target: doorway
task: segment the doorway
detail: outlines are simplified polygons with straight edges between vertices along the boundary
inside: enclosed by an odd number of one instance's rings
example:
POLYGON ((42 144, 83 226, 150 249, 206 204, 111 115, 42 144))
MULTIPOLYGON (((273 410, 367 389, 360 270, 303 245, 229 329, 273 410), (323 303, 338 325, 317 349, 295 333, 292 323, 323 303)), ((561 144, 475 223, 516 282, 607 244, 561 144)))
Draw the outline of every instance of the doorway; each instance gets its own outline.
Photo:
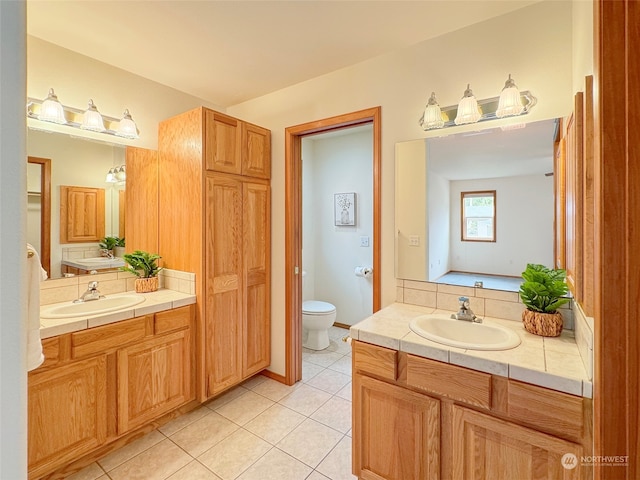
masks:
POLYGON ((27 191, 28 203, 28 239, 34 246, 39 253, 42 267, 51 278, 50 260, 51 226, 51 159, 45 158, 34 157, 28 156, 28 187, 27 191))
POLYGON ((302 263, 302 137, 360 125, 371 124, 373 132, 373 234, 372 245, 373 267, 373 282, 372 311, 380 310, 381 296, 380 254, 381 247, 381 106, 290 127, 285 130, 285 288, 286 293, 285 320, 285 383, 291 385, 302 378, 302 273, 300 267, 302 263))

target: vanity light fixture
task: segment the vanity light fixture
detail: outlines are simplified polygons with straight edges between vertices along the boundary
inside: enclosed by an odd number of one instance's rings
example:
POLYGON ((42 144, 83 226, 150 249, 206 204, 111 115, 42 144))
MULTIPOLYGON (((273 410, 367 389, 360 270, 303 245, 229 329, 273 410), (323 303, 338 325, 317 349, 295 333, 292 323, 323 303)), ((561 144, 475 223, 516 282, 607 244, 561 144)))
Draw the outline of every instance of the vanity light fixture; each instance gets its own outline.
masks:
POLYGON ((46 99, 41 104, 40 111, 37 116, 38 120, 50 122, 58 124, 67 124, 64 109, 54 92, 54 88, 51 88, 46 99))
POLYGON ((456 117, 454 123, 458 125, 473 123, 478 122, 482 115, 479 108, 478 103, 470 88, 470 84, 468 84, 463 96, 459 103, 456 117))
POLYGON ((117 181, 115 175, 115 169, 113 166, 108 172, 106 176, 105 182, 108 183, 116 183, 117 181))
POLYGON ((105 130, 103 118, 101 114, 98 111, 91 98, 89 101, 87 110, 83 113, 83 120, 81 126, 82 129, 94 131, 99 132, 104 132, 105 130))
POLYGON ((110 168, 106 176, 105 183, 117 183, 126 181, 126 165, 122 165, 110 168))
POLYGON ((463 96, 458 105, 453 105, 442 108, 438 105, 433 92, 423 113, 418 122, 421 127, 426 131, 434 129, 445 128, 468 124, 512 116, 526 115, 537 104, 537 98, 528 91, 519 91, 510 73, 500 96, 480 100, 476 99, 468 84, 463 96))
POLYGON ((139 138, 139 134, 136 124, 132 119, 128 109, 125 109, 123 117, 120 119, 103 115, 99 112, 93 101, 89 100, 88 107, 84 110, 62 105, 58 100, 53 89, 49 89, 49 96, 44 100, 28 98, 26 112, 28 118, 41 121, 54 123, 70 127, 133 140, 139 138))

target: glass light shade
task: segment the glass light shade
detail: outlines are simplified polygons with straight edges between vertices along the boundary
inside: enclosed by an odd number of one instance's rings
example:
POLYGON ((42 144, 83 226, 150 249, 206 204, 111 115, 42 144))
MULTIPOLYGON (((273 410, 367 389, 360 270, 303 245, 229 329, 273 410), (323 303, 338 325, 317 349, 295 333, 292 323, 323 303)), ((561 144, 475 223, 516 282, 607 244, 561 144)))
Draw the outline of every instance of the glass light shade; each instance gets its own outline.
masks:
POLYGON ((505 83, 505 85, 500 95, 498 107, 496 111, 496 116, 499 118, 520 115, 524 109, 519 91, 517 87, 509 74, 508 80, 505 83))
POLYGON ((117 181, 126 181, 126 173, 125 166, 123 165, 115 169, 115 177, 117 181))
POLYGON ((128 109, 124 113, 123 118, 120 120, 116 135, 125 138, 131 139, 135 139, 139 138, 137 127, 135 123, 132 119, 128 109))
POLYGON ((455 125, 460 125, 478 122, 482 116, 479 109, 477 101, 470 88, 469 83, 466 90, 465 90, 463 98, 460 100, 457 111, 457 115, 454 121, 455 125))
POLYGON ((115 168, 111 168, 108 172, 106 176, 105 182, 110 183, 115 183, 117 180, 116 181, 114 169, 115 168))
POLYGON ((422 127, 426 132, 426 130, 442 128, 444 126, 444 122, 442 118, 442 113, 440 107, 437 102, 434 92, 433 91, 426 107, 422 120, 422 127))
POLYGON ((54 92, 53 88, 51 88, 47 97, 42 104, 38 118, 40 120, 60 124, 67 124, 63 107, 54 92))
POLYGON ((83 121, 81 125, 82 129, 98 132, 103 132, 106 130, 104 124, 103 117, 98 111, 95 105, 91 99, 89 101, 87 110, 83 113, 83 121))

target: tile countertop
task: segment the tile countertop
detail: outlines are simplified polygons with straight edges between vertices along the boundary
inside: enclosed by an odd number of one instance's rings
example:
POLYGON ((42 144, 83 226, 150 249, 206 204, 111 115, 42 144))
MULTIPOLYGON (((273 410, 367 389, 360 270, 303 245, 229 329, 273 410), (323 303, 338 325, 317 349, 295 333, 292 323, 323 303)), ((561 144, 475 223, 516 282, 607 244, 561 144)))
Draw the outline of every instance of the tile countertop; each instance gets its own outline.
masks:
POLYGON ((516 331, 521 339, 521 344, 513 349, 498 351, 485 351, 456 348, 431 341, 418 335, 410 330, 409 323, 412 319, 421 315, 433 313, 452 313, 435 309, 399 303, 394 303, 351 327, 350 334, 353 339, 427 358, 453 364, 488 373, 506 377, 570 394, 592 398, 592 384, 587 374, 572 331, 565 331, 558 337, 543 337, 531 334, 525 330, 520 322, 484 317, 488 321, 500 324, 516 331))
MULTIPOLYGON (((114 297, 122 295, 141 295, 146 298, 143 302, 128 308, 97 315, 88 315, 79 317, 47 319, 40 318, 40 335, 42 339, 108 324, 120 321, 196 303, 196 296, 167 289, 160 289, 154 292, 139 294, 131 292, 110 295, 106 297, 114 297)), ((57 304, 42 305, 41 309, 70 304, 68 301, 57 304)))

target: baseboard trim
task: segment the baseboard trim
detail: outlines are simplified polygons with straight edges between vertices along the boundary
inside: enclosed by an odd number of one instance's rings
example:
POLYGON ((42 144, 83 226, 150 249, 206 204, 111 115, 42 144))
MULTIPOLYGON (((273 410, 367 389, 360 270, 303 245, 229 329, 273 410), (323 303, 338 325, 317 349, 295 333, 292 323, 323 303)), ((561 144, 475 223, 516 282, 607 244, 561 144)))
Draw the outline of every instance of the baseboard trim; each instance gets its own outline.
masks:
POLYGON ((262 370, 261 374, 269 378, 284 384, 287 385, 286 377, 282 375, 278 374, 275 373, 268 370, 262 370))

